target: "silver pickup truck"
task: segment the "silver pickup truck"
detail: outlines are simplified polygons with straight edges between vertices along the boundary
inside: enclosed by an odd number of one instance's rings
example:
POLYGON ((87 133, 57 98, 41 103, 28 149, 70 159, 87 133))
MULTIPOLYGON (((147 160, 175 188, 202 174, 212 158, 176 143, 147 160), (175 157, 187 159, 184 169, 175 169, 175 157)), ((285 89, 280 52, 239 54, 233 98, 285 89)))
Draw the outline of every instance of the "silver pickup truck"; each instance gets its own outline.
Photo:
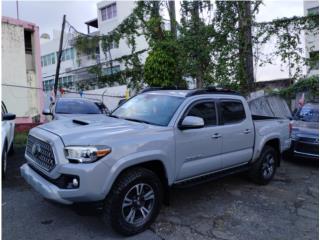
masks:
POLYGON ((198 90, 159 90, 147 89, 118 107, 109 116, 87 117, 50 122, 32 129, 29 134, 25 155, 27 162, 21 168, 21 173, 25 180, 46 198, 65 204, 84 202, 100 202, 103 206, 103 219, 117 231, 125 235, 132 235, 147 229, 158 215, 161 203, 168 201, 170 187, 194 184, 241 171, 247 171, 249 176, 258 184, 267 184, 273 177, 280 162, 281 154, 290 147, 289 120, 259 116, 252 116, 246 100, 233 91, 208 89, 198 90))

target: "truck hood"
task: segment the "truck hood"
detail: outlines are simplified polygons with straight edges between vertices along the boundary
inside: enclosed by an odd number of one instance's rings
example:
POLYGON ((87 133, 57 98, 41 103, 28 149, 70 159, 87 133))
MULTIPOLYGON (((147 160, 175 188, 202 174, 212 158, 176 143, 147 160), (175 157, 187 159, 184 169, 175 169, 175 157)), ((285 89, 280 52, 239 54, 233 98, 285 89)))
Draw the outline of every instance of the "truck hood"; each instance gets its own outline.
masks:
MULTIPOLYGON (((54 116, 54 120, 60 120, 70 118, 72 119, 85 117, 89 115, 87 114, 55 114, 54 116)), ((88 116, 93 117, 95 117, 96 119, 96 117, 101 115, 106 116, 106 114, 93 114, 88 116)))
POLYGON ((119 119, 114 118, 103 115, 97 116, 90 116, 78 118, 58 120, 59 121, 53 121, 39 126, 37 127, 46 130, 59 136, 63 141, 65 145, 104 145, 109 142, 114 141, 120 138, 122 139, 131 135, 134 135, 143 131, 147 129, 156 127, 156 126, 119 119))

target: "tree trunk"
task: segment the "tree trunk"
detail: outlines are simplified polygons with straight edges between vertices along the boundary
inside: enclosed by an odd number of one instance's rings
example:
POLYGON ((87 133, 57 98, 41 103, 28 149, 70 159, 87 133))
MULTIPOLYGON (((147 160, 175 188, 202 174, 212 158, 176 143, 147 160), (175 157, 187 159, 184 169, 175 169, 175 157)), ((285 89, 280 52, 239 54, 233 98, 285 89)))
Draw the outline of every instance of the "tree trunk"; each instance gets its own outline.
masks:
POLYGON ((238 2, 239 6, 239 51, 240 63, 239 67, 240 87, 242 92, 249 92, 253 90, 254 78, 253 58, 252 45, 252 23, 251 2, 249 1, 241 1, 243 2, 238 2))
MULTIPOLYGON (((192 7, 191 14, 193 25, 194 30, 197 32, 198 29, 199 29, 200 17, 199 15, 200 7, 199 1, 193 1, 192 3, 192 7)), ((199 62, 198 70, 196 74, 196 87, 198 88, 202 88, 203 86, 203 74, 202 69, 199 62)), ((194 56, 197 56, 197 53, 194 53, 194 56)), ((195 33, 197 34, 199 33, 195 33)))
POLYGON ((176 19, 175 5, 175 1, 173 0, 169 0, 169 11, 170 21, 171 33, 175 40, 177 38, 177 34, 176 19))

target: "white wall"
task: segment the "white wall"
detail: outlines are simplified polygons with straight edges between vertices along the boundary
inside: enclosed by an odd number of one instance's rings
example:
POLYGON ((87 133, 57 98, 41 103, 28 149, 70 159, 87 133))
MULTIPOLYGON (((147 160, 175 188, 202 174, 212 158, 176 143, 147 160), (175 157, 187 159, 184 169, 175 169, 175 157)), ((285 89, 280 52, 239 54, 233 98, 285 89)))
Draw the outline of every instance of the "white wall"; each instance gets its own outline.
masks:
MULTIPOLYGON (((26 60, 24 42, 24 28, 19 26, 9 24, 2 22, 2 84, 6 84, 24 86, 37 85, 32 83, 35 79, 30 76, 31 84, 28 81, 27 77, 26 60)), ((32 108, 38 105, 32 105, 33 92, 34 90, 23 88, 4 86, 2 86, 2 99, 6 105, 9 112, 15 113, 17 117, 29 117, 31 112, 32 108)))
MULTIPOLYGON (((136 5, 135 1, 116 1, 117 11, 117 15, 115 18, 109 19, 102 21, 101 14, 101 8, 102 8, 116 2, 111 0, 103 1, 97 4, 97 10, 98 22, 99 30, 101 35, 106 35, 114 29, 126 18, 131 14, 136 5)), ((131 54, 131 49, 128 45, 126 39, 121 39, 119 43, 119 48, 113 49, 110 51, 113 59, 119 58, 120 57, 131 54)), ((136 52, 148 48, 148 44, 144 36, 140 36, 136 38, 137 48, 136 46, 136 52)), ((148 54, 141 54, 141 61, 144 62, 148 54)), ((101 52, 100 57, 101 55, 101 62, 105 61, 105 55, 101 52)), ((124 66, 120 65, 123 70, 124 66)))
MULTIPOLYGON (((305 40, 306 56, 304 57, 308 58, 310 57, 309 53, 315 51, 319 51, 319 33, 309 32, 311 31, 306 31, 305 34, 305 40)), ((307 16, 308 14, 308 9, 315 8, 315 7, 319 8, 319 2, 317 1, 304 1, 304 15, 307 16)), ((308 72, 308 74, 309 76, 317 74, 319 74, 319 71, 317 70, 312 70, 308 72)))

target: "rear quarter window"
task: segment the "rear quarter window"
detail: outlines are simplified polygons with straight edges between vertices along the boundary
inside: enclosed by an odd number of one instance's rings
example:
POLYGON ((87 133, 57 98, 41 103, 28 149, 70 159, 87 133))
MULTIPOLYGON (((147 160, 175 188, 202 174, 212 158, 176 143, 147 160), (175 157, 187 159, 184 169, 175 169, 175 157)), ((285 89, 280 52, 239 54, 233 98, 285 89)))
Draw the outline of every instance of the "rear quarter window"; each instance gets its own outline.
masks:
POLYGON ((241 101, 223 100, 220 103, 220 107, 221 119, 223 124, 228 124, 237 123, 243 121, 246 117, 245 111, 243 105, 241 101))

